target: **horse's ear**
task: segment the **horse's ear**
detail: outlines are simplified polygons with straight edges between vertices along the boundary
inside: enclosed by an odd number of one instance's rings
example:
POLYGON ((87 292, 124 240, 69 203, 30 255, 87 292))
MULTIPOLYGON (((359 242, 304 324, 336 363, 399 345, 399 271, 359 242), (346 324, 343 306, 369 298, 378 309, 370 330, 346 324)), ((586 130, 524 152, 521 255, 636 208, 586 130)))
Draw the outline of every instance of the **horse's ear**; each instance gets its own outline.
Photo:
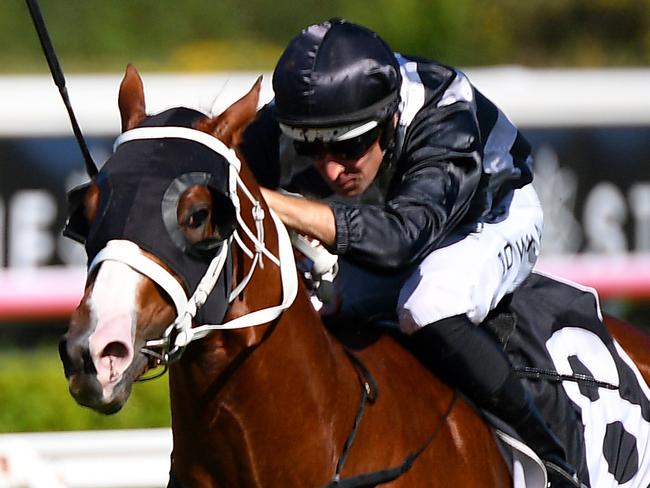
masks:
POLYGON ((230 148, 240 143, 242 134, 247 125, 254 119, 256 114, 261 86, 262 76, 260 76, 247 94, 233 104, 217 117, 207 117, 199 121, 196 126, 197 129, 211 134, 219 139, 230 148))
POLYGON ((122 132, 126 131, 135 127, 146 118, 144 91, 143 84, 139 74, 133 65, 128 63, 125 74, 120 86, 118 102, 121 116, 122 132))

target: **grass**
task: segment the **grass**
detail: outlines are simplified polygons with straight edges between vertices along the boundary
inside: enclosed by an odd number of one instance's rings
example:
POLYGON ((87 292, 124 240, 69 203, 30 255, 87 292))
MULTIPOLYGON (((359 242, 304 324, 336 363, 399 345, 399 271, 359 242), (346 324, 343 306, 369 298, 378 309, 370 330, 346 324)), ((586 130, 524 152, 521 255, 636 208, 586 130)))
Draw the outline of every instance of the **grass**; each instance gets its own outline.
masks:
POLYGON ((153 381, 135 384, 129 400, 123 409, 116 414, 109 416, 102 415, 75 403, 69 393, 55 344, 47 344, 31 349, 9 348, 0 349, 0 433, 128 428, 163 427, 170 425, 168 390, 167 378, 163 377, 153 381))

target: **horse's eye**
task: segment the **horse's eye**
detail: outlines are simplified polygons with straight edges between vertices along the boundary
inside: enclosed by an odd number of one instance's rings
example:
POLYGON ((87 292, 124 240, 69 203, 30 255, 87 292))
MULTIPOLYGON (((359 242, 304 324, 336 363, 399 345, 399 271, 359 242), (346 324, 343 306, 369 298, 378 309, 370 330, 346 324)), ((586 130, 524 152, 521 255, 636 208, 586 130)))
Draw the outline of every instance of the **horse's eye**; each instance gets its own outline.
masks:
POLYGON ((201 209, 192 213, 189 217, 187 221, 187 226, 194 229, 199 227, 204 224, 209 215, 208 209, 201 209))

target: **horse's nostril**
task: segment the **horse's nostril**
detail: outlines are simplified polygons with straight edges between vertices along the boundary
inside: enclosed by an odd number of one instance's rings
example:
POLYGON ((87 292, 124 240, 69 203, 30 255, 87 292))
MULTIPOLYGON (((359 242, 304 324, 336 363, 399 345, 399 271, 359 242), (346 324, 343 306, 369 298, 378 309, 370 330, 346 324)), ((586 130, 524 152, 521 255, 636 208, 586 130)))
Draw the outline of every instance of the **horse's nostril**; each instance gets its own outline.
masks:
POLYGON ((123 373, 127 369, 132 358, 132 351, 126 343, 119 341, 114 341, 105 345, 101 351, 98 363, 99 373, 98 377, 100 381, 106 381, 112 383, 119 381, 123 373))
POLYGON ((111 356, 117 358, 125 358, 129 355, 129 351, 126 345, 121 342, 115 341, 106 345, 101 353, 101 357, 111 356))

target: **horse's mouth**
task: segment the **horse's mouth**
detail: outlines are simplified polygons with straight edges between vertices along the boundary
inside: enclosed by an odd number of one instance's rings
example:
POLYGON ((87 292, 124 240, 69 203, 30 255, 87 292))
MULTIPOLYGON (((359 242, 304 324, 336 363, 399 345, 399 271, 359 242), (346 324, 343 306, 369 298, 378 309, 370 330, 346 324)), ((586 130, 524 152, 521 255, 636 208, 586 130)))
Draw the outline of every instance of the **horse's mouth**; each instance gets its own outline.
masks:
POLYGON ((137 354, 125 372, 117 377, 112 376, 110 384, 102 384, 96 374, 84 372, 73 373, 68 377, 69 391, 77 403, 100 413, 108 415, 116 413, 124 406, 130 395, 133 383, 149 369, 149 358, 143 354, 137 354))

